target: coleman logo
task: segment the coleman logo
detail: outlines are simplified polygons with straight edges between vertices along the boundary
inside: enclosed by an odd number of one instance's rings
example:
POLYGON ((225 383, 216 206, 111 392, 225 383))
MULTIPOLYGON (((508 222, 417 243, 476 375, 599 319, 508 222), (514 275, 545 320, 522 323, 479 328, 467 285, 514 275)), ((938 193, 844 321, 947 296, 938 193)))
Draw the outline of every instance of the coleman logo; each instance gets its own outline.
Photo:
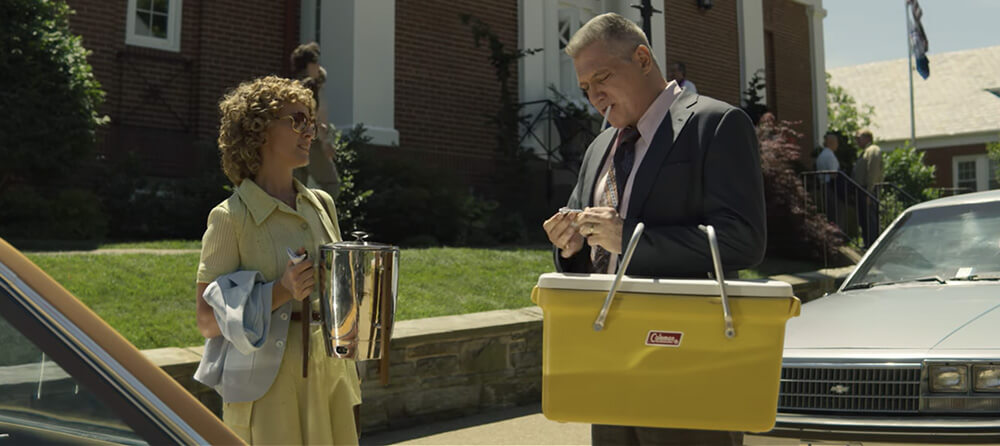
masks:
POLYGON ((683 332, 672 332, 652 330, 648 332, 645 344, 651 346, 680 347, 683 332))
POLYGON ((835 393, 839 395, 843 395, 849 392, 850 388, 851 387, 839 384, 830 388, 830 392, 835 393))

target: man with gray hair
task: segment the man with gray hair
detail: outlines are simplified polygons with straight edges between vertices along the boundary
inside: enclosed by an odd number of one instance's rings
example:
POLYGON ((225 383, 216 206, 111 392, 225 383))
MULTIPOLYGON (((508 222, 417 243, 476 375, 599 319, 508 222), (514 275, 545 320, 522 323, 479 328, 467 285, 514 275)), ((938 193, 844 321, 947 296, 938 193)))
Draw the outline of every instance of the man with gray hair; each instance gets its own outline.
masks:
MULTIPOLYGON (((709 245, 697 225, 704 224, 716 227, 725 277, 736 278, 737 271, 758 264, 763 258, 766 242, 765 206, 759 152, 754 128, 748 116, 738 108, 680 87, 675 81, 667 82, 652 54, 644 33, 636 24, 617 14, 609 13, 594 17, 573 36, 565 50, 573 59, 579 85, 592 105, 604 114, 611 126, 594 140, 584 155, 577 182, 567 204, 571 212, 557 212, 542 225, 554 247, 554 259, 558 271, 611 274, 617 271, 622 250, 638 222, 646 225, 626 273, 635 276, 706 279, 713 266, 709 245)), ((593 444, 742 444, 742 433, 621 426, 593 425, 593 444)))

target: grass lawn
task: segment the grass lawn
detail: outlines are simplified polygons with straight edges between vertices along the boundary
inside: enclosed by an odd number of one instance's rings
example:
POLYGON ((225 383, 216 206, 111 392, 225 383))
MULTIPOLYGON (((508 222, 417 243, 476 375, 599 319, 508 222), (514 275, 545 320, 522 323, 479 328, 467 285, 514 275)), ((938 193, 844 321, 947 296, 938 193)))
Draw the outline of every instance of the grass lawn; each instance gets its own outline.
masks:
MULTIPOLYGON (((142 254, 100 255, 93 254, 51 255, 27 253, 28 257, 80 299, 140 349, 203 344, 195 322, 195 276, 199 254, 156 255, 142 254)), ((543 249, 504 249, 431 248, 427 249, 405 249, 401 252, 397 319, 401 320, 531 306, 530 293, 540 273, 552 271, 550 251, 543 249)))
POLYGON ((67 251, 86 251, 98 249, 200 249, 201 240, 169 240, 128 242, 120 241, 115 242, 109 241, 105 242, 91 241, 60 241, 38 240, 16 240, 6 240, 20 250, 24 252, 67 251))
POLYGON ((201 250, 201 240, 163 240, 161 241, 125 242, 113 242, 103 243, 99 245, 99 249, 196 249, 201 250))
MULTIPOLYGON (((139 254, 81 254, 54 255, 42 253, 27 253, 28 257, 141 349, 197 345, 203 342, 195 323, 195 276, 199 255, 195 253, 161 255, 139 254)), ((531 306, 530 294, 539 274, 552 271, 551 251, 543 247, 486 249, 456 248, 403 249, 401 253, 397 319, 402 320, 531 306)), ((822 267, 816 263, 770 259, 756 269, 741 271, 740 278, 754 278, 792 272, 810 271, 822 267)), ((100 246, 104 248, 126 249, 133 248, 198 249, 199 241, 167 241, 142 243, 123 243, 100 246)))

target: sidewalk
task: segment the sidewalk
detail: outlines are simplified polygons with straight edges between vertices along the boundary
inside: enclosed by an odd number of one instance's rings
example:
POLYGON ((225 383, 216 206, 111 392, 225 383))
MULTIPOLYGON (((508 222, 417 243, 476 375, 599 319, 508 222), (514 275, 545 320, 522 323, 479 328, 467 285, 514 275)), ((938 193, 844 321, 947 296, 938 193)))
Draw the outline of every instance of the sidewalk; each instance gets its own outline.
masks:
MULTIPOLYGON (((590 425, 582 423, 563 423, 547 420, 541 412, 540 404, 523 406, 403 429, 379 432, 369 435, 363 435, 360 442, 362 446, 401 445, 590 445, 590 425)), ((794 439, 746 435, 743 445, 754 446, 802 445, 798 439, 794 439)), ((861 443, 843 442, 839 443, 824 443, 828 445, 839 444, 845 445, 861 443)), ((885 443, 864 443, 873 446, 885 443)))

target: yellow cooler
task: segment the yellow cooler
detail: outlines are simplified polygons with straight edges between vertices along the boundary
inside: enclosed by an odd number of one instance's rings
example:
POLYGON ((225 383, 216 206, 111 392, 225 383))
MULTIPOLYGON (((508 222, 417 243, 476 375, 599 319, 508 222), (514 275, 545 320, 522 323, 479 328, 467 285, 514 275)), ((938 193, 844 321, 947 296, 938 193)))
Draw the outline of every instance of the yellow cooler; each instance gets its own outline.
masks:
POLYGON ((684 280, 623 277, 599 329, 594 323, 614 282, 614 275, 549 273, 541 275, 531 299, 543 309, 543 372, 542 405, 544 416, 557 421, 636 426, 760 432, 770 430, 775 422, 785 325, 787 319, 799 315, 800 303, 787 283, 769 280, 725 280, 732 331, 726 328, 720 282, 712 280, 684 280))

